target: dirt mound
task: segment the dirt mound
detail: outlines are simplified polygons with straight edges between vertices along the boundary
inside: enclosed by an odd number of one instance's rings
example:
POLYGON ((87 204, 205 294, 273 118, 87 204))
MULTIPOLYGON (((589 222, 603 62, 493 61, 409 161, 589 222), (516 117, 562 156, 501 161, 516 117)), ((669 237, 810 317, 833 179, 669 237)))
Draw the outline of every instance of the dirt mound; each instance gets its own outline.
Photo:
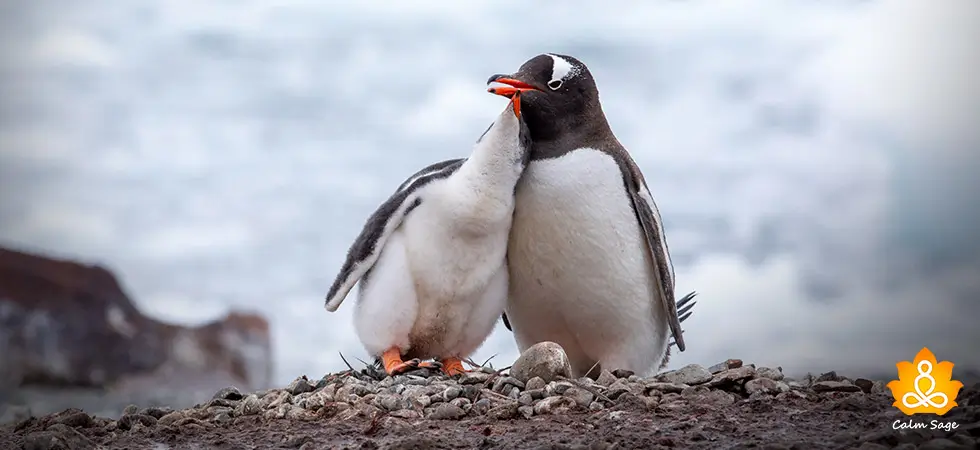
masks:
POLYGON ((331 374, 313 382, 302 376, 285 388, 252 393, 227 388, 217 392, 209 402, 184 410, 129 407, 118 420, 93 417, 76 409, 0 427, 0 440, 25 448, 200 448, 227 449, 282 448, 395 448, 399 449, 478 448, 802 448, 976 448, 980 439, 980 384, 963 388, 957 406, 944 416, 905 416, 892 406, 893 398, 880 381, 847 378, 831 373, 796 380, 785 378, 779 369, 741 365, 736 359, 708 369, 695 365, 643 379, 624 371, 604 372, 596 379, 546 381, 537 377, 525 381, 484 368, 453 379, 426 371, 377 379, 367 371, 331 374), (931 428, 932 423, 957 425, 954 429, 931 428), (912 422, 925 428, 894 428, 912 422))

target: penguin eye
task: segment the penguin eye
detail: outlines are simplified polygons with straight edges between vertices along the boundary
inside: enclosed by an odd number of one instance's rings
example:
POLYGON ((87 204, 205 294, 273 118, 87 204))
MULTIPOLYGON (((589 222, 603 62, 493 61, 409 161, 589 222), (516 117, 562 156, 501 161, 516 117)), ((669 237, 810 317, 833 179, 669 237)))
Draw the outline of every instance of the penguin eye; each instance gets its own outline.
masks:
POLYGON ((562 85, 562 80, 553 80, 548 83, 548 87, 553 90, 555 90, 559 89, 562 85))

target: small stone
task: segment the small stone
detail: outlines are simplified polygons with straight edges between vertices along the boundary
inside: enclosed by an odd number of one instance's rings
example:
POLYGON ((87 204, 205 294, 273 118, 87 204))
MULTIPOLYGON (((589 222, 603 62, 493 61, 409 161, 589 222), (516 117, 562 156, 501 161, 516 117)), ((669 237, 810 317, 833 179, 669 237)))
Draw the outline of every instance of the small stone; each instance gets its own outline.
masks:
POLYGON ((736 359, 729 359, 725 361, 712 366, 708 369, 712 374, 716 374, 727 370, 740 368, 743 364, 742 360, 736 359))
POLYGON ((88 428, 95 425, 95 421, 89 414, 79 411, 78 411, 56 419, 55 423, 60 423, 73 428, 88 428))
POLYGON ((811 387, 814 392, 857 392, 862 391, 860 387, 850 383, 841 381, 817 381, 811 387))
POLYGON ((679 393, 690 386, 684 384, 665 382, 651 382, 645 384, 644 387, 646 392, 652 391, 668 393, 679 393))
POLYGON ((602 386, 607 387, 616 381, 617 377, 615 377, 612 373, 607 370, 603 369, 596 380, 596 384, 602 386))
POLYGON ((714 375, 712 380, 708 382, 708 386, 714 388, 727 389, 737 384, 738 382, 749 379, 754 377, 755 373, 755 369, 750 366, 742 366, 737 368, 725 370, 714 375))
POLYGON ((599 411, 605 409, 604 405, 596 401, 593 401, 589 406, 589 410, 592 411, 599 411))
POLYGON ((779 381, 784 378, 784 374, 779 370, 767 367, 760 367, 756 369, 756 377, 770 379, 774 381, 779 381))
POLYGON ((33 432, 26 435, 24 438, 23 448, 28 449, 96 449, 95 443, 74 429, 62 424, 53 424, 44 431, 33 432))
POLYGON ((571 366, 566 354, 560 345, 553 342, 544 341, 536 344, 525 350, 512 366, 510 370, 510 375, 526 384, 533 377, 540 377, 546 382, 551 382, 560 376, 568 378, 571 373, 571 366))
POLYGON ((234 401, 240 400, 244 397, 237 387, 229 386, 231 387, 226 387, 219 390, 213 395, 212 399, 218 399, 234 401))
POLYGON ((208 402, 205 406, 205 408, 216 407, 214 406, 221 407, 227 407, 231 408, 235 407, 237 402, 229 400, 219 398, 217 399, 213 399, 208 402))
POLYGON ((547 395, 544 389, 537 389, 533 390, 527 390, 523 392, 526 393, 530 395, 534 400, 545 398, 547 395))
POLYGON ((525 384, 525 390, 540 390, 545 389, 547 383, 540 377, 535 376, 528 380, 525 384))
POLYGON ((857 378, 853 383, 860 388, 863 392, 867 393, 871 393, 874 383, 873 381, 863 378, 857 378))
POLYGON ((559 414, 564 413, 571 408, 575 406, 575 401, 566 397, 557 396, 553 397, 548 397, 541 400, 533 406, 534 413, 537 415, 559 414))
POLYGON ((558 381, 550 383, 546 388, 546 392, 550 395, 561 395, 565 392, 575 386, 573 384, 567 381, 558 381))
POLYGON ((428 418, 435 420, 457 420, 465 416, 466 412, 460 407, 451 403, 442 403, 435 407, 435 408, 428 418))
POLYGON ((494 381, 492 389, 494 392, 501 393, 509 393, 510 391, 509 387, 517 387, 520 389, 524 389, 526 384, 513 377, 508 376, 506 377, 499 377, 494 381))
POLYGON ((675 371, 667 372, 657 376, 658 380, 669 383, 692 385, 697 385, 705 383, 712 380, 713 376, 707 369, 697 364, 689 364, 675 371))
POLYGON ((616 399, 621 395, 632 390, 624 379, 618 379, 605 391, 605 396, 612 400, 616 399))
POLYGON ((235 408, 235 415, 242 416, 246 416, 258 414, 262 409, 262 403, 258 396, 254 394, 250 394, 243 399, 235 408))
POLYGON ((186 413, 182 411, 176 411, 171 413, 167 414, 159 419, 157 423, 162 426, 169 426, 187 417, 186 413))
POLYGON ((521 405, 530 405, 533 403, 534 399, 528 392, 524 392, 519 395, 518 399, 518 403, 521 405))
POLYGON ((632 371, 624 369, 616 369, 611 372, 616 378, 628 378, 635 375, 636 374, 632 371))
POLYGON ((750 396, 757 393, 764 394, 773 394, 778 392, 777 382, 771 378, 765 377, 767 378, 758 378, 747 381, 744 386, 745 390, 750 396))
POLYGON ((225 425, 229 423, 233 420, 230 414, 225 412, 223 412, 214 416, 212 420, 220 425, 225 425))
POLYGON ((489 418, 500 420, 507 420, 515 418, 519 414, 518 410, 520 406, 515 402, 505 402, 488 410, 486 414, 489 418))
POLYGON ((142 423, 144 426, 151 427, 157 424, 158 420, 152 416, 135 413, 133 414, 128 414, 121 416, 117 422, 117 428, 124 430, 128 430, 132 428, 135 423, 142 423))
POLYGON ((431 397, 427 395, 420 395, 411 398, 410 400, 415 407, 420 408, 425 408, 431 405, 432 401, 431 397))
POLYGON ((454 386, 449 386, 443 391, 442 396, 443 401, 448 402, 460 396, 462 392, 461 388, 454 386))
POLYGON ((303 393, 310 392, 314 389, 314 386, 310 384, 306 376, 305 375, 299 377, 294 380, 286 387, 285 391, 294 396, 299 395, 303 393))
POLYGON ((382 394, 374 397, 373 404, 374 404, 388 411, 396 411, 404 409, 408 409, 410 405, 408 403, 403 397, 393 394, 382 394))
POLYGON ((462 397, 453 400, 449 403, 459 407, 466 412, 470 412, 469 411, 472 407, 471 401, 468 398, 462 397))
POLYGON ((137 405, 131 404, 123 408, 122 415, 130 415, 137 414, 140 410, 140 409, 137 405))
POLYGON ((521 394, 521 390, 519 388, 515 387, 511 387, 511 391, 506 395, 510 398, 515 400, 518 399, 520 394, 521 394))
POLYGON ((712 390, 698 398, 699 402, 703 404, 718 406, 727 406, 732 404, 736 401, 732 394, 718 390, 712 390))
POLYGON ((262 404, 263 408, 268 410, 277 408, 283 404, 289 404, 292 400, 292 396, 288 392, 282 391, 278 391, 276 394, 270 393, 263 398, 262 399, 262 404))
POLYGON ((573 400, 580 408, 587 408, 594 399, 596 397, 592 393, 584 389, 576 387, 571 387, 562 394, 563 395, 573 400))
POLYGON ((464 372, 460 377, 458 381, 459 384, 463 385, 480 384, 484 383, 489 379, 491 375, 486 373, 480 372, 464 372))
POLYGON ((534 414, 534 410, 532 406, 520 406, 518 409, 519 414, 526 419, 530 419, 534 414))
POLYGON ((168 414, 174 411, 174 409, 170 407, 162 407, 153 406, 142 409, 139 414, 149 415, 159 419, 168 414))
POLYGON ((392 411, 389 415, 393 417, 397 417, 399 418, 411 420, 416 419, 421 419, 421 414, 416 411, 409 409, 399 409, 401 410, 392 411))
POLYGON ((481 415, 485 415, 489 410, 492 406, 490 400, 486 398, 482 398, 473 403, 472 409, 476 414, 481 415))
POLYGON ((822 374, 815 379, 814 382, 835 381, 841 381, 842 377, 838 376, 835 371, 831 371, 822 374))

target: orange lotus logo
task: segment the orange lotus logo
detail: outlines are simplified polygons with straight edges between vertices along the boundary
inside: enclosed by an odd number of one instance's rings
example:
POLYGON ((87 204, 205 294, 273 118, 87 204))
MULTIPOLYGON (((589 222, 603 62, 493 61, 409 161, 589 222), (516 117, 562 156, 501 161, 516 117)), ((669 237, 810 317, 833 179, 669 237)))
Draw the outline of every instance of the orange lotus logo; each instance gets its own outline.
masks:
POLYGON ((923 348, 916 356, 913 362, 905 361, 897 363, 898 375, 899 379, 891 381, 887 385, 895 399, 893 405, 907 415, 923 413, 932 413, 942 416, 957 404, 955 399, 963 385, 960 381, 952 381, 952 371, 954 364, 948 361, 938 362, 933 353, 927 348, 923 348))

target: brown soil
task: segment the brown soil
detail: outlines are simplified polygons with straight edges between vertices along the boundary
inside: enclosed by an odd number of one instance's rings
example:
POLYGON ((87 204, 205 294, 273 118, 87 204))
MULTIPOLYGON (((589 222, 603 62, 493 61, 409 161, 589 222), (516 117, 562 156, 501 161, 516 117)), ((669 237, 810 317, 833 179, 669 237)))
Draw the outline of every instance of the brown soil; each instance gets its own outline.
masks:
POLYGON ((892 430, 895 420, 909 421, 892 406, 890 395, 834 392, 800 398, 769 398, 762 400, 742 400, 726 407, 706 407, 695 403, 669 409, 659 406, 649 409, 638 398, 627 395, 610 408, 593 412, 570 412, 559 415, 536 416, 529 419, 494 420, 484 416, 468 417, 461 420, 403 419, 380 413, 372 417, 332 418, 332 408, 325 407, 309 420, 267 419, 260 415, 237 417, 223 425, 191 419, 168 426, 133 426, 132 430, 120 431, 107 419, 94 419, 74 411, 32 419, 0 428, 0 442, 7 442, 11 448, 93 448, 92 444, 114 449, 170 448, 245 449, 299 448, 306 449, 370 449, 381 448, 402 449, 519 448, 523 449, 606 448, 770 448, 889 448, 903 444, 909 448, 977 448, 980 432, 977 385, 961 393, 960 405, 944 417, 914 417, 913 422, 928 424, 931 419, 957 420, 959 427, 950 433, 940 430, 892 430))

